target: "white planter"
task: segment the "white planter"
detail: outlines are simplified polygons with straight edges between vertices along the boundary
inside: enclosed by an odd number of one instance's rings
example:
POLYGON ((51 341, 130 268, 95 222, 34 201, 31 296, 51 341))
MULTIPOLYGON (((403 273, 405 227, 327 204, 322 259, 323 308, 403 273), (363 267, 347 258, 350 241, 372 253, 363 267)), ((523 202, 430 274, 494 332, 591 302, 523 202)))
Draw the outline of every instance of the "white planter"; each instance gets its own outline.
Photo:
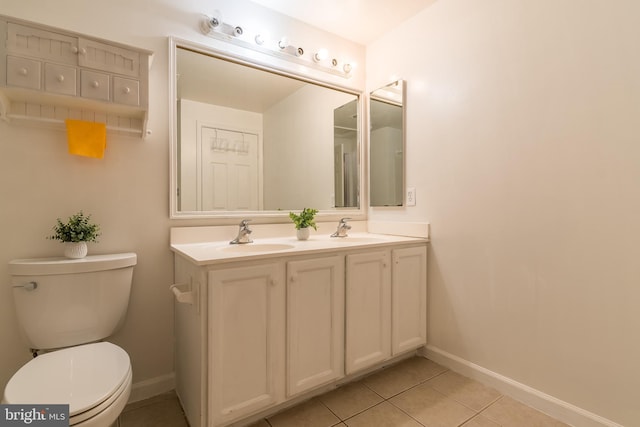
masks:
POLYGON ((68 258, 77 259, 83 258, 87 255, 88 249, 86 242, 65 242, 64 256, 68 258))
POLYGON ((310 232, 309 228, 308 227, 306 228, 301 228, 296 230, 297 238, 299 240, 306 240, 309 238, 310 232))

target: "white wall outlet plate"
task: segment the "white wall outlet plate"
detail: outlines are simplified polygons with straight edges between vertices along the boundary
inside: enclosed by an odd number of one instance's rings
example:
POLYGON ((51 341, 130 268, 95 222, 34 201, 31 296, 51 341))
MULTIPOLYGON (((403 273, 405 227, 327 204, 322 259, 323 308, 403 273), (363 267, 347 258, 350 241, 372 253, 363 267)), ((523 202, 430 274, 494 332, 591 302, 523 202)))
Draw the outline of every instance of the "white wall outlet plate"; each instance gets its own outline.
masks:
POLYGON ((406 193, 406 206, 416 206, 416 191, 415 187, 408 187, 406 193))

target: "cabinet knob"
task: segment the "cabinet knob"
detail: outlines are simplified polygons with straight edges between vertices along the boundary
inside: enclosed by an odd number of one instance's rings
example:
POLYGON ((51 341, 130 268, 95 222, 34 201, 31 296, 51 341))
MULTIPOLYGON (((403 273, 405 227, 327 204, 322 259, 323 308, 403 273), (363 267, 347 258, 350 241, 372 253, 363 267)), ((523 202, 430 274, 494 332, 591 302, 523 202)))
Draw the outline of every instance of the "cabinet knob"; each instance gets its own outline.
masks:
POLYGON ((127 94, 131 93, 131 89, 128 87, 124 87, 123 89, 123 93, 126 94, 127 94))
POLYGON ((99 88, 100 85, 98 81, 93 81, 91 85, 94 88, 99 88))
POLYGON ((79 50, 77 46, 73 46, 71 49, 72 53, 76 54, 80 51, 79 50))
POLYGON ((85 55, 87 54, 87 52, 86 48, 82 48, 79 50, 80 54, 85 55))
POLYGON ((23 67, 24 68, 20 68, 19 73, 20 75, 25 76, 28 74, 28 70, 27 69, 23 67))
POLYGON ((64 75, 60 74, 57 78, 58 81, 62 83, 65 80, 64 75))

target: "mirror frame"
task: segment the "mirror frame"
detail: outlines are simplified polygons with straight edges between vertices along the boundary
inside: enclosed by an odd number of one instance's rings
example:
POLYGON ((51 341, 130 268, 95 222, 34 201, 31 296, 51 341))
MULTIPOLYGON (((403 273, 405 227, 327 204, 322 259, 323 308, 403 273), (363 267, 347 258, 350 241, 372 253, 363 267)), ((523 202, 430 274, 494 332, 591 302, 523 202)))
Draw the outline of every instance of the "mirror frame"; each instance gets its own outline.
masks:
MULTIPOLYGON (((355 220, 366 220, 367 216, 368 196, 368 184, 366 180, 365 155, 365 122, 365 97, 363 91, 356 90, 299 74, 291 70, 299 70, 301 67, 291 62, 283 66, 276 66, 265 60, 261 61, 256 59, 256 53, 234 45, 233 52, 220 50, 214 47, 170 36, 168 61, 169 67, 169 120, 170 142, 170 192, 169 197, 170 219, 216 219, 215 223, 220 225, 233 224, 242 219, 249 218, 265 223, 279 223, 290 222, 289 211, 280 210, 244 211, 178 211, 178 197, 177 193, 178 165, 177 107, 176 48, 183 48, 219 59, 233 62, 242 65, 296 79, 308 83, 353 94, 358 97, 358 108, 360 113, 358 119, 358 150, 359 206, 355 208, 337 208, 319 211, 316 217, 317 221, 333 221, 347 216, 355 220)), ((290 210, 302 210, 302 207, 290 210)))
POLYGON ((407 114, 406 110, 407 106, 407 83, 406 79, 399 78, 373 90, 368 95, 368 131, 367 138, 369 150, 368 181, 368 202, 370 208, 381 209, 385 209, 402 208, 407 207, 406 194, 407 190, 406 183, 406 171, 407 163, 406 148, 407 114), (374 92, 397 84, 402 83, 402 97, 401 101, 402 115, 402 121, 401 125, 402 133, 402 181, 401 185, 402 189, 401 200, 401 205, 372 205, 371 202, 372 181, 371 176, 372 171, 371 162, 371 132, 372 128, 371 109, 371 102, 375 97, 374 92))

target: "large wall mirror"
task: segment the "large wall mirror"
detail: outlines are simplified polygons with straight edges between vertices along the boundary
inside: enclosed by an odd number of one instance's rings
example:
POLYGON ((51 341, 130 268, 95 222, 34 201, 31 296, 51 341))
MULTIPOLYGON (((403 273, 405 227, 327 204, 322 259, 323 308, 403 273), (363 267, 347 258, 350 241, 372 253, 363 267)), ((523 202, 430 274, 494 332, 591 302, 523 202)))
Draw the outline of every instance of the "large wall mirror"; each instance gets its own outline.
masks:
POLYGON ((404 157, 405 145, 404 138, 405 83, 402 79, 373 91, 370 95, 370 133, 369 137, 370 151, 370 205, 375 207, 382 206, 402 206, 404 198, 404 157))
POLYGON ((175 97, 173 116, 171 217, 241 217, 264 216, 288 218, 289 211, 301 210, 305 207, 319 209, 321 216, 363 216, 360 204, 361 156, 360 131, 361 125, 361 97, 359 93, 284 73, 197 45, 172 39, 172 65, 176 78, 174 87, 175 97))

